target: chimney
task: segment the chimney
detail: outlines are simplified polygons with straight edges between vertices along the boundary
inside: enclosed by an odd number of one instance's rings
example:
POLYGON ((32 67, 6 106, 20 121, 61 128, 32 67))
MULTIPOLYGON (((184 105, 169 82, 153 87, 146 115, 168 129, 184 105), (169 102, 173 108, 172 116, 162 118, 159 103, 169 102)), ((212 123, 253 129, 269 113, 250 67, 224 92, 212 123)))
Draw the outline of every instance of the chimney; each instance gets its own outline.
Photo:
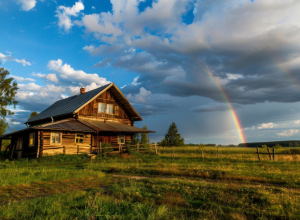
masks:
POLYGON ((81 94, 85 93, 85 89, 86 88, 82 87, 80 89, 80 94, 81 94))

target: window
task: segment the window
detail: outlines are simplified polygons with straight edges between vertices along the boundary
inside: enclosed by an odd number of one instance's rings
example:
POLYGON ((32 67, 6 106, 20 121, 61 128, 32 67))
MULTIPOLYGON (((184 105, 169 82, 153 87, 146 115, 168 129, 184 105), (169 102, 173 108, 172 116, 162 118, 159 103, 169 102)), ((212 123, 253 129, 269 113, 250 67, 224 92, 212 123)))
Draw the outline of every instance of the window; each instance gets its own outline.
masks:
POLYGON ((119 135, 118 138, 118 144, 125 144, 125 136, 123 135, 119 135))
POLYGON ((114 105, 112 104, 107 104, 106 109, 106 113, 113 114, 114 112, 114 105))
POLYGON ((61 144, 61 133, 56 133, 52 132, 51 135, 51 144, 61 144))
POLYGON ((114 106, 113 104, 99 103, 98 104, 98 113, 103 113, 114 114, 114 106))
POLYGON ((29 136, 29 147, 34 147, 35 143, 34 144, 35 140, 35 133, 33 132, 34 133, 30 133, 29 136))
POLYGON ((105 113, 105 103, 98 103, 98 113, 105 113))
POLYGON ((81 144, 85 143, 84 142, 84 134, 76 134, 75 142, 81 144))

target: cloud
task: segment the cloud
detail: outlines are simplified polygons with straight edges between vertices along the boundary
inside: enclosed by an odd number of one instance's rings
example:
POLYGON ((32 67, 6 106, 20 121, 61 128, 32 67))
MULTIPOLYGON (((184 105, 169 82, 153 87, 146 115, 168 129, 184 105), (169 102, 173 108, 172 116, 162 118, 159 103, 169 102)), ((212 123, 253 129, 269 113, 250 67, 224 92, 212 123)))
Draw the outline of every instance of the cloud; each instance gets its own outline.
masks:
POLYGON ((144 103, 145 104, 149 100, 151 95, 151 91, 147 91, 145 88, 141 87, 139 93, 134 95, 130 95, 132 94, 130 92, 127 96, 127 99, 132 102, 140 103, 144 103))
MULTIPOLYGON (((92 74, 86 73, 84 71, 80 70, 75 70, 68 64, 63 64, 63 61, 60 59, 56 60, 51 60, 49 61, 47 66, 50 70, 55 71, 60 79, 60 81, 66 81, 71 82, 69 81, 80 83, 80 85, 95 83, 98 87, 110 83, 109 81, 102 77, 99 77, 96 73, 92 74)), ((51 78, 55 78, 53 76, 53 74, 51 78)))
POLYGON ((21 5, 21 9, 25 11, 28 11, 34 8, 36 4, 36 0, 17 0, 17 3, 21 5))
POLYGON ((28 65, 31 66, 31 63, 27 62, 25 59, 21 59, 21 60, 15 58, 10 55, 5 55, 1 53, 0 54, 0 60, 4 61, 2 62, 10 61, 14 61, 18 63, 20 63, 24 66, 28 65))
POLYGON ((299 133, 299 129, 288 129, 290 130, 285 130, 280 133, 277 133, 277 136, 282 137, 289 137, 299 133))
POLYGON ((100 61, 92 66, 95 68, 96 67, 108 67, 109 66, 111 61, 112 61, 112 58, 110 57, 108 58, 103 59, 105 60, 100 61))
MULTIPOLYGON (((90 45, 83 48, 92 55, 99 55, 105 58, 115 57, 111 63, 113 67, 135 72, 140 74, 139 81, 142 87, 153 92, 178 96, 200 96, 209 98, 219 102, 225 102, 223 95, 213 81, 218 81, 232 103, 247 104, 270 102, 295 102, 300 101, 300 97, 295 95, 295 89, 286 75, 286 71, 295 77, 295 81, 300 82, 300 76, 296 73, 300 71, 299 59, 300 39, 300 28, 299 19, 300 1, 279 1, 272 2, 268 0, 239 2, 234 0, 217 1, 196 1, 192 9, 195 17, 191 24, 184 24, 182 17, 187 11, 191 2, 175 0, 171 3, 165 0, 153 1, 151 6, 140 12, 138 8, 141 1, 136 0, 121 2, 116 0, 111 2, 113 8, 112 12, 103 12, 99 14, 88 14, 83 17, 80 25, 84 27, 87 32, 93 33, 96 38, 102 41, 100 46, 90 45), (131 47, 136 52, 127 52, 131 47)), ((133 94, 133 88, 126 86, 125 90, 133 94)))
POLYGON ((226 111, 230 110, 227 104, 217 104, 213 103, 215 104, 203 105, 198 107, 194 107, 192 110, 192 111, 197 112, 209 112, 222 111, 226 111))
POLYGON ((59 27, 64 29, 67 33, 69 31, 74 24, 73 23, 71 19, 72 15, 73 17, 77 17, 80 12, 80 11, 84 10, 84 6, 81 0, 77 2, 71 7, 59 6, 56 11, 56 17, 58 17, 58 25, 59 27))
POLYGON ((268 129, 276 127, 277 125, 271 122, 269 123, 262 123, 259 127, 258 125, 258 129, 268 129))
POLYGON ((297 120, 293 123, 295 124, 299 124, 300 122, 300 120, 297 120))
POLYGON ((40 78, 45 79, 46 79, 52 82, 58 83, 59 81, 55 73, 48 74, 34 73, 31 75, 36 76, 40 78))
POLYGON ((35 80, 36 79, 29 78, 19 77, 21 76, 10 75, 10 77, 12 77, 19 82, 34 82, 35 80))

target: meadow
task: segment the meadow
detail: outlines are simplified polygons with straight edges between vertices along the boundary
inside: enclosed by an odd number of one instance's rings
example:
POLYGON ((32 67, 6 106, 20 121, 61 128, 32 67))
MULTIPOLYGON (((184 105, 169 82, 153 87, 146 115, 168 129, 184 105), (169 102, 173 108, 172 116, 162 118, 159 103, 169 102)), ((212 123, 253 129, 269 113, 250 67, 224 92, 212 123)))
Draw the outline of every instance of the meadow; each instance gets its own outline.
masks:
MULTIPOLYGON (((219 147, 218 152, 216 147, 185 146, 175 148, 174 157, 172 148, 158 147, 158 156, 151 151, 140 153, 133 151, 128 154, 109 156, 98 156, 93 160, 86 155, 60 155, 35 159, 7 160, 0 160, 0 219, 300 219, 300 174, 299 170, 300 160, 299 155, 276 155, 276 161, 270 160, 268 155, 262 155, 259 162, 255 148, 241 148, 219 147)), ((275 152, 290 153, 298 149, 281 148, 275 152)), ((268 151, 265 149, 260 149, 261 152, 268 151)))

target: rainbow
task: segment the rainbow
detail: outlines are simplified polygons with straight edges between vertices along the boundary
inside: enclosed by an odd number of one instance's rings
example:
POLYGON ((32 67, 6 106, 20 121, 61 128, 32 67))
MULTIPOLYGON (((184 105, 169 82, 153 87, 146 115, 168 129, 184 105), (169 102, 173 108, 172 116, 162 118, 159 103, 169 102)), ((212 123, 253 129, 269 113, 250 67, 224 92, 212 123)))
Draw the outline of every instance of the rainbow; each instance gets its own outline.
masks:
POLYGON ((201 68, 210 78, 220 91, 224 98, 229 109, 234 122, 238 132, 241 142, 245 144, 246 143, 246 139, 242 128, 241 123, 236 112, 231 103, 228 97, 223 88, 219 82, 214 76, 212 72, 200 61, 197 58, 193 57, 192 58, 201 68))

